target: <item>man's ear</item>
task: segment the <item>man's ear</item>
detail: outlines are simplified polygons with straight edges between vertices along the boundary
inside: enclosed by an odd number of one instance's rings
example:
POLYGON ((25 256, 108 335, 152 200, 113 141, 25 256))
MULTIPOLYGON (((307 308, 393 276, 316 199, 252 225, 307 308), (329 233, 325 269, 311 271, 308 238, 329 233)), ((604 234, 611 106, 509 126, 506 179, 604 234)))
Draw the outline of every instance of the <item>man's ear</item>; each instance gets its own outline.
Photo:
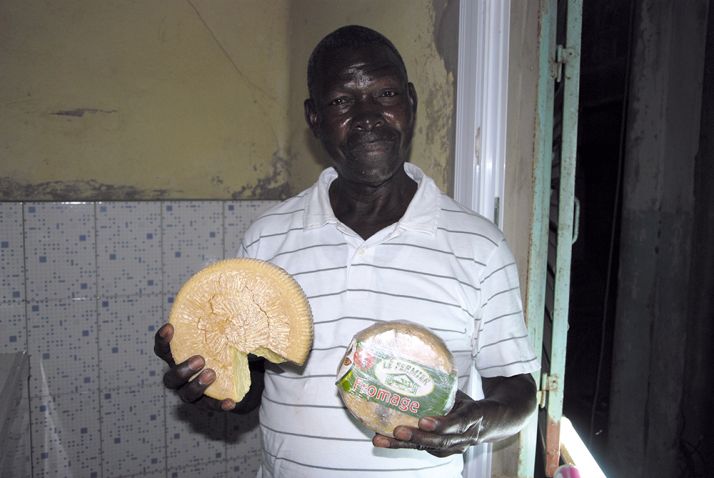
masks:
POLYGON ((407 88, 407 92, 412 109, 413 114, 416 116, 418 100, 416 90, 413 84, 414 83, 408 82, 407 88))
POLYGON ((304 113, 307 124, 310 129, 315 137, 319 138, 318 131, 319 133, 319 123, 318 114, 314 102, 310 97, 304 101, 304 113))

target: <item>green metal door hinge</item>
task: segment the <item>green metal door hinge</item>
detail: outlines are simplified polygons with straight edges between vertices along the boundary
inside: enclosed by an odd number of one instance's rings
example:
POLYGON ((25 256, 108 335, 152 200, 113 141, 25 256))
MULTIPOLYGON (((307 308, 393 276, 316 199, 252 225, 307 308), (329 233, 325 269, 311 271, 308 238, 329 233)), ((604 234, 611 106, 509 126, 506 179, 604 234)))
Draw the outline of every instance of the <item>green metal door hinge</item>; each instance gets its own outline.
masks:
POLYGON ((550 375, 546 373, 542 373, 541 378, 541 382, 540 389, 538 392, 538 402, 540 408, 544 408, 547 403, 548 393, 554 391, 558 390, 559 386, 559 377, 556 375, 550 375))
POLYGON ((556 82, 560 82, 562 80, 563 68, 565 64, 576 56, 577 54, 576 50, 572 48, 566 48, 562 45, 557 45, 555 53, 555 61, 552 62, 551 69, 551 76, 556 82))

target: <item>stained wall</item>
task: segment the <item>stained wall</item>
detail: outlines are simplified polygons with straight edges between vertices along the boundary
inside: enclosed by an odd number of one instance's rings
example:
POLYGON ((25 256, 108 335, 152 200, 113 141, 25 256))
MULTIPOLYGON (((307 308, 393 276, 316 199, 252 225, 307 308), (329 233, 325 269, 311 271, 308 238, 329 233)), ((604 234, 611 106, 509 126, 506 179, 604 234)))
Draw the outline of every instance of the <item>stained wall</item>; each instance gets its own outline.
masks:
POLYGON ((193 0, 166 2, 96 2, 89 0, 47 3, 40 0, 7 0, 0 7, 0 200, 277 199, 308 187, 322 167, 318 146, 310 141, 302 115, 302 102, 305 96, 305 65, 310 49, 322 35, 344 23, 360 23, 383 30, 399 46, 422 96, 414 159, 445 188, 448 179, 453 103, 453 78, 433 42, 446 1, 347 2, 268 0, 193 0))

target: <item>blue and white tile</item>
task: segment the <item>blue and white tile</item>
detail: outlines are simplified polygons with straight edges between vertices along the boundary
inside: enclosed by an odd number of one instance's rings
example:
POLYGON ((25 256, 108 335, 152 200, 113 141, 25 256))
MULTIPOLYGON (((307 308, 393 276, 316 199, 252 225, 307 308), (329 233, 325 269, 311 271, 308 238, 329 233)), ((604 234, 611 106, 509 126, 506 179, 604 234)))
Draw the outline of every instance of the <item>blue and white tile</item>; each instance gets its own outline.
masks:
POLYGON ((98 302, 99 342, 100 386, 103 391, 119 387, 140 387, 161 384, 164 363, 153 354, 154 335, 159 326, 163 323, 161 296, 137 296, 128 297, 114 297, 100 298, 98 302))
POLYGON ((42 397, 32 397, 31 402, 33 458, 34 476, 49 477, 74 476, 101 477, 100 446, 100 425, 99 402, 96 393, 73 393, 42 397))
POLYGON ((164 291, 166 296, 173 297, 188 278, 203 267, 223 258, 223 203, 216 201, 189 201, 185 202, 167 202, 162 205, 163 222, 162 227, 164 282, 164 291))
POLYGON ((0 329, 3 331, 0 334, 0 353, 12 353, 27 350, 26 329, 27 326, 25 312, 26 305, 21 302, 13 302, 11 303, 0 303, 0 329))
POLYGON ((163 469, 160 471, 147 473, 143 473, 132 475, 121 475, 120 474, 121 478, 166 478, 166 471, 167 470, 163 469))
POLYGON ((159 472, 165 468, 166 437, 165 433, 164 390, 162 385, 141 387, 128 387, 111 391, 103 391, 101 395, 101 404, 102 422, 101 430, 103 449, 103 477, 115 477, 131 475, 142 475, 159 472))
POLYGON ((99 374, 96 300, 52 301, 28 304, 28 336, 31 371, 30 385, 32 396, 45 395, 66 394, 92 390, 97 392, 99 374))
POLYGON ((24 301, 25 275, 24 265, 23 224, 23 203, 0 202, 0 271, 0 302, 24 301))
POLYGON ((166 469, 162 469, 161 471, 145 473, 143 473, 132 475, 121 475, 121 478, 166 478, 166 469))
POLYGON ((257 472, 260 466, 260 452, 258 451, 250 455, 246 455, 238 459, 228 461, 227 464, 228 476, 239 478, 251 478, 257 476, 257 472))
POLYGON ((94 297, 96 292, 96 267, 94 203, 25 203, 25 262, 26 266, 28 299, 38 301, 47 300, 94 297))
MULTIPOLYGON (((187 466, 173 468, 169 467, 167 475, 168 478, 193 478, 200 477, 223 478, 242 478, 244 475, 235 475, 227 474, 226 469, 226 462, 222 460, 216 460, 198 464, 193 463, 187 466)), ((171 466, 171 461, 168 462, 171 466)), ((254 473, 251 478, 255 476, 254 473)))
POLYGON ((183 403, 176 394, 167 392, 166 396, 167 426, 167 455, 169 468, 186 469, 198 463, 208 463, 220 461, 225 461, 226 449, 224 412, 204 410, 195 405, 183 403))
POLYGON ((103 296, 161 294, 162 289, 161 254, 161 202, 111 202, 97 204, 97 247, 98 295, 103 296))
POLYGON ((226 414, 227 434, 227 460, 238 462, 244 467, 250 467, 255 465, 257 471, 257 465, 260 461, 261 443, 258 415, 257 409, 248 414, 226 414))
POLYGON ((279 203, 279 201, 267 200, 247 200, 245 201, 232 201, 224 203, 225 231, 225 257, 228 258, 237 256, 244 233, 257 217, 271 207, 279 203))

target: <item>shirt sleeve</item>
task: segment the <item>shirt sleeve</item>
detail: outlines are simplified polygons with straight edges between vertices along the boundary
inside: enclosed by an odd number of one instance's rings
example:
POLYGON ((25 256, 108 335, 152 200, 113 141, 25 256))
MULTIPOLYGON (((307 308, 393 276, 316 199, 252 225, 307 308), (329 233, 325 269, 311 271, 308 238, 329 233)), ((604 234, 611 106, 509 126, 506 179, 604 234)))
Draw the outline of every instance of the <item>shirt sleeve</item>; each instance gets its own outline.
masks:
POLYGON ((246 246, 246 241, 245 236, 241 242, 236 255, 239 258, 250 258, 250 254, 246 246))
POLYGON ((481 376, 489 378, 501 376, 506 377, 537 371, 539 367, 525 324, 516 262, 504 238, 498 245, 489 258, 481 278, 481 308, 475 329, 477 333, 473 351, 476 368, 481 376))
POLYGON ((243 236, 237 251, 236 256, 239 258, 250 258, 254 259, 258 257, 257 252, 260 240, 260 234, 254 222, 246 231, 243 236))

